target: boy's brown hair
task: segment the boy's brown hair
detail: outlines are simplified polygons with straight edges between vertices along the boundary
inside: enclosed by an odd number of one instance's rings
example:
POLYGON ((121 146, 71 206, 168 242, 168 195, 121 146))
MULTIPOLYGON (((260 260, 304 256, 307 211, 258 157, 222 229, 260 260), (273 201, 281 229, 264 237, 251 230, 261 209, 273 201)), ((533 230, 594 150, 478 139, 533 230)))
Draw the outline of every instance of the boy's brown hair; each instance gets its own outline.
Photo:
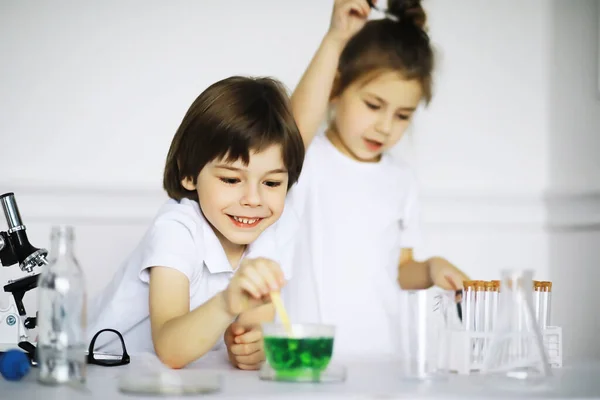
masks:
POLYGON ((302 168, 305 152, 303 141, 292 114, 287 93, 282 84, 276 79, 264 77, 257 78, 233 76, 214 83, 198 96, 185 115, 172 141, 168 154, 164 171, 163 186, 171 198, 178 200, 187 198, 198 201, 197 192, 186 190, 181 183, 184 178, 189 178, 196 182, 197 176, 206 164, 216 159, 223 159, 229 162, 241 160, 248 165, 251 152, 259 152, 273 145, 280 145, 284 164, 288 172, 288 190, 298 179, 302 168))

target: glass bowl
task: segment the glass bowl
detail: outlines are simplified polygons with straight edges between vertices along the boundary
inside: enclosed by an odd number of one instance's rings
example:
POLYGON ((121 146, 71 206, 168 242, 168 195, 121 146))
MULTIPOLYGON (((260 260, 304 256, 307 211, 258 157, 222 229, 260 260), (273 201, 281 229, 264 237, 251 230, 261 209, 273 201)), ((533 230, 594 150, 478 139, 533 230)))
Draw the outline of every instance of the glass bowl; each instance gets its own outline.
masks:
POLYGON ((327 368, 332 357, 335 333, 334 325, 310 324, 292 324, 292 335, 288 334, 283 324, 277 323, 262 323, 265 355, 268 363, 275 373, 277 379, 284 380, 300 380, 304 379, 319 380, 322 372, 327 368))

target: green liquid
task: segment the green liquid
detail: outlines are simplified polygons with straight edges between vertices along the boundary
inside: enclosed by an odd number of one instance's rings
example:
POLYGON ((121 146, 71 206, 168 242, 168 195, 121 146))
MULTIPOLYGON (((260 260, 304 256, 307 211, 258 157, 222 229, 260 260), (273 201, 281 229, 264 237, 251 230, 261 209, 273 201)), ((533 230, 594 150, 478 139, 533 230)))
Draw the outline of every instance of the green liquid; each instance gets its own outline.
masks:
POLYGON ((265 337, 264 340, 266 357, 270 365, 276 373, 278 378, 289 378, 308 377, 314 379, 318 379, 321 373, 328 365, 332 356, 334 339, 330 337, 318 338, 304 338, 300 339, 276 337, 265 337))

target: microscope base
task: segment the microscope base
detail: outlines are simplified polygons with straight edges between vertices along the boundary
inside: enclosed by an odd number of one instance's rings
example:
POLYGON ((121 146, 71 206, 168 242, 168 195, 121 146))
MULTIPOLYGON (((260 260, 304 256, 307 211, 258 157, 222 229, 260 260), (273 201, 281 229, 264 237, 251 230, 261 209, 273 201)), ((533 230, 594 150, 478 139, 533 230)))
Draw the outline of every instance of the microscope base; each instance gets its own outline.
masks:
POLYGON ((28 333, 23 321, 19 314, 14 298, 10 295, 10 301, 8 307, 4 308, 0 308, 0 351, 4 351, 17 348, 19 343, 28 340, 28 333))

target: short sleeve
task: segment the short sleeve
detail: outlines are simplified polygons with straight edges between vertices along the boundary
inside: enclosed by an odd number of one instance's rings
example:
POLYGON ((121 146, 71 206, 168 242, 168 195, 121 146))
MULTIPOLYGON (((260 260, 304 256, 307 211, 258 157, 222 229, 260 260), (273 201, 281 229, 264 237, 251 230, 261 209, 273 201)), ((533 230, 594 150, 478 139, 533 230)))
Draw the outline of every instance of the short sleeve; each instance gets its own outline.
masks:
POLYGON ((402 213, 403 217, 401 225, 401 248, 414 248, 418 247, 422 244, 421 221, 421 213, 418 183, 415 177, 411 176, 408 186, 408 190, 402 213))
POLYGON ((156 266, 172 268, 181 272, 192 282, 193 275, 195 268, 198 263, 200 250, 195 242, 193 233, 195 230, 187 224, 178 216, 164 214, 156 220, 148 233, 145 242, 145 247, 142 252, 142 261, 140 267, 140 278, 144 283, 149 283, 149 268, 156 266))

